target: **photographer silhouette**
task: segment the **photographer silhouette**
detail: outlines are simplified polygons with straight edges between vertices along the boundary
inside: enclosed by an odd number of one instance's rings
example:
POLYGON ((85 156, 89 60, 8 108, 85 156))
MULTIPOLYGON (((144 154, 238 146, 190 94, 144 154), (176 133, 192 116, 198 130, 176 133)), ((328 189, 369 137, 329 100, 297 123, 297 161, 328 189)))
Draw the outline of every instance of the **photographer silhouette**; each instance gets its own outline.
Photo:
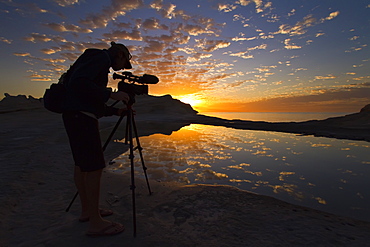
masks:
POLYGON ((130 61, 132 56, 126 46, 112 42, 110 49, 86 49, 84 53, 77 59, 70 69, 68 80, 64 82, 66 86, 67 92, 65 110, 62 115, 64 124, 69 140, 75 165, 74 174, 74 179, 78 192, 81 203, 81 213, 79 221, 84 222, 89 221, 87 236, 102 236, 118 234, 124 231, 124 227, 122 224, 108 221, 101 218, 113 214, 111 210, 99 208, 100 190, 100 182, 102 173, 105 163, 99 131, 98 119, 104 116, 119 115, 127 109, 119 109, 105 104, 110 98, 128 103, 130 99, 129 95, 123 91, 113 92, 107 88, 109 68, 111 67, 115 71, 132 68, 130 61))

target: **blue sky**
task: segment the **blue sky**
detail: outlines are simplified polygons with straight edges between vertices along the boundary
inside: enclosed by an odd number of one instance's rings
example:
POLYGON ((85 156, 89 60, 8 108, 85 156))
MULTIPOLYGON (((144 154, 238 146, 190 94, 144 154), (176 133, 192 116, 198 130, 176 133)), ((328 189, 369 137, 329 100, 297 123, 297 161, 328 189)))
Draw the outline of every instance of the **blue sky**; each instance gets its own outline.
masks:
MULTIPOLYGON (((150 86, 150 93, 156 95, 170 94, 191 104, 200 111, 329 111, 348 112, 357 111, 370 102, 369 42, 370 38, 370 2, 363 0, 264 0, 210 1, 124 0, 50 0, 44 1, 0 0, 1 12, 0 41, 1 61, 0 93, 21 94, 41 97, 45 89, 60 76, 87 47, 108 48, 110 40, 128 45, 133 55, 133 73, 139 75, 146 73, 157 75, 160 80, 159 84, 150 86)), ((110 80, 110 86, 115 87, 118 81, 110 80)))

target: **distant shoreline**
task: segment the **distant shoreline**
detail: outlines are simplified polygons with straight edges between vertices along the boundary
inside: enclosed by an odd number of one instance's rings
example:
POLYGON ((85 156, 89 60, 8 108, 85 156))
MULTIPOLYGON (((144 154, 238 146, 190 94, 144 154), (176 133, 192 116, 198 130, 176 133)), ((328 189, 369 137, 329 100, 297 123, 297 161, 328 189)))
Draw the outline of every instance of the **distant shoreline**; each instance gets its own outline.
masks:
POLYGON ((298 122, 312 120, 323 120, 332 117, 336 117, 351 114, 351 112, 199 112, 198 114, 212 117, 216 117, 231 120, 235 119, 242 120, 255 121, 278 122, 298 122))
POLYGON ((272 131, 290 133, 305 135, 311 135, 319 137, 325 137, 341 139, 357 140, 370 142, 370 112, 364 113, 356 113, 344 116, 326 119, 324 120, 314 120, 298 122, 276 122, 276 123, 260 121, 234 120, 227 120, 215 117, 211 117, 202 115, 198 115, 196 118, 192 119, 191 123, 196 124, 202 124, 220 126, 228 127, 238 129, 258 130, 265 131, 272 131))
MULTIPOLYGON (((341 139, 358 140, 370 142, 370 105, 365 106, 360 112, 321 120, 314 120, 291 122, 293 121, 277 122, 255 121, 235 119, 231 120, 218 117, 214 117, 200 114, 189 105, 173 98, 169 95, 159 96, 141 95, 137 97, 134 107, 139 119, 146 121, 171 123, 170 128, 178 129, 188 124, 201 124, 228 127, 238 129, 272 131, 291 133, 302 135, 309 135, 341 139)), ((41 109, 47 111, 43 108, 42 99, 36 99, 30 96, 28 98, 24 95, 12 96, 5 94, 6 97, 0 101, 0 113, 5 113, 41 109)), ((152 131, 163 132, 159 126, 152 131)))

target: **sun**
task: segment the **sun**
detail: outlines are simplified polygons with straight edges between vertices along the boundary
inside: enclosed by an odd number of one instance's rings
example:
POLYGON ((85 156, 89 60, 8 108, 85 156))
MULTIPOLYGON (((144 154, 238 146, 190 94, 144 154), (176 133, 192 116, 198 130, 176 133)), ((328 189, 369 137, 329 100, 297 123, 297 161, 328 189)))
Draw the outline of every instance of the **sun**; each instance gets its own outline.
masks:
POLYGON ((205 101, 198 96, 193 94, 189 94, 187 95, 183 95, 175 97, 184 103, 189 104, 194 108, 195 108, 202 105, 204 102, 205 101))

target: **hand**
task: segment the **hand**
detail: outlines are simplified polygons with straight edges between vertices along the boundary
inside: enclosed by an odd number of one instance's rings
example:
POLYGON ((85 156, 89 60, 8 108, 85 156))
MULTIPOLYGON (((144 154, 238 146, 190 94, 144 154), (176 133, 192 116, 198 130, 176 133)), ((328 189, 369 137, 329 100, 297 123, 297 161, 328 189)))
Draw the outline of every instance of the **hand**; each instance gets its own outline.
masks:
POLYGON ((112 99, 122 101, 126 103, 127 104, 130 98, 128 94, 124 92, 120 91, 116 92, 112 92, 110 96, 112 99))

